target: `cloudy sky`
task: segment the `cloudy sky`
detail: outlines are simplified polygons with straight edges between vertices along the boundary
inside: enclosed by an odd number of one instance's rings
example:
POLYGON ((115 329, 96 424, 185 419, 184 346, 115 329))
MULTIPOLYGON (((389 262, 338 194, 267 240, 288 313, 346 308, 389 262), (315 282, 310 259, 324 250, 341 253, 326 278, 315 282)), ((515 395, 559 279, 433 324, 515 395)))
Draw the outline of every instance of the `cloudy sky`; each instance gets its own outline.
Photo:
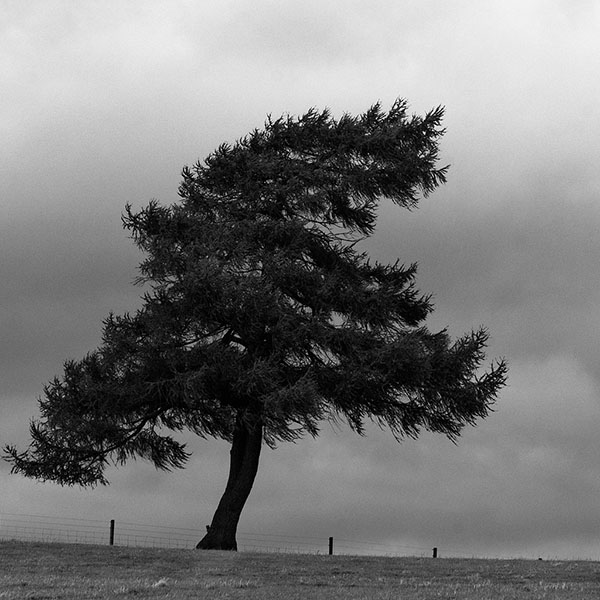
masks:
MULTIPOLYGON (((174 203, 182 167, 204 157, 222 141, 233 141, 264 122, 265 117, 328 107, 336 114, 362 112, 378 99, 388 108, 397 96, 408 99, 412 112, 421 113, 440 104, 447 107, 441 161, 451 164, 448 183, 410 212, 386 205, 370 251, 381 260, 419 261, 419 289, 434 294, 436 309, 428 325, 434 330, 447 326, 455 336, 485 324, 493 335, 488 356, 508 358, 511 376, 493 415, 461 436, 458 446, 432 434, 399 445, 388 433, 374 429, 363 439, 325 424, 320 438, 265 451, 257 481, 240 523, 240 531, 378 542, 392 549, 437 547, 445 555, 580 557, 600 559, 600 171, 600 10, 598 2, 559 0, 374 0, 132 1, 4 0, 0 13, 0 444, 27 445, 27 426, 44 383, 60 372, 64 359, 78 358, 99 344, 102 319, 109 313, 136 309, 140 290, 131 285, 141 256, 121 228, 120 216, 127 201, 139 208, 153 198, 174 203)), ((226 443, 189 439, 194 455, 185 471, 168 474, 140 462, 109 471, 110 487, 81 491, 10 476, 7 463, 0 464, 0 512, 159 523, 205 529, 224 486, 228 459, 226 443)))

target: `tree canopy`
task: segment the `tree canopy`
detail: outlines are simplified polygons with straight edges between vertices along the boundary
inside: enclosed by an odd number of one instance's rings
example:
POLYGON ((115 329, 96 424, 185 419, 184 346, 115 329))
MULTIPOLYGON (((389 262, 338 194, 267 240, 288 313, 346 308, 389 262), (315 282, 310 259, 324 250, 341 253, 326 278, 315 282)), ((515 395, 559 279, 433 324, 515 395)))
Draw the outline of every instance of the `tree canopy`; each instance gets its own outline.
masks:
POLYGON ((31 445, 23 452, 7 446, 7 456, 17 473, 70 485, 106 484, 105 469, 111 463, 122 464, 135 455, 150 460, 160 469, 182 468, 189 457, 185 445, 173 432, 190 431, 199 436, 221 438, 232 443, 230 472, 226 492, 201 547, 235 548, 235 527, 255 477, 262 441, 271 446, 309 434, 316 436, 323 420, 343 421, 360 434, 369 420, 388 428, 396 438, 415 437, 424 429, 456 439, 465 425, 471 425, 487 415, 506 377, 506 364, 500 360, 481 373, 489 333, 482 328, 452 341, 446 331, 430 332, 423 323, 433 308, 430 298, 415 289, 416 264, 374 262, 359 246, 375 231, 378 206, 385 201, 410 209, 445 181, 447 167, 437 167, 443 110, 439 107, 422 116, 408 115, 406 101, 397 100, 388 112, 377 103, 363 114, 335 119, 328 110, 311 110, 302 116, 272 119, 234 144, 222 144, 202 162, 183 169, 178 202, 165 206, 153 201, 137 212, 127 205, 122 222, 145 257, 139 268, 138 282, 147 286, 141 308, 133 314, 109 315, 104 324, 102 345, 82 359, 65 362, 64 373, 47 384, 39 402, 41 417, 31 423, 31 445))

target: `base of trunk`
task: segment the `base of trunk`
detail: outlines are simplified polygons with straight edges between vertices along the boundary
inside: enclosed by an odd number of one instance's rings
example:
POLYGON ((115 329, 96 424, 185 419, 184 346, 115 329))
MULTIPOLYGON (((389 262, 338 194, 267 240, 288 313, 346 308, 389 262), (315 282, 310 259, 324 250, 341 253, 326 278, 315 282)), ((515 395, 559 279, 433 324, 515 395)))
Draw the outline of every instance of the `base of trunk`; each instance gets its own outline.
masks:
POLYGON ((223 533, 208 531, 202 540, 196 545, 196 549, 214 550, 237 551, 237 544, 234 532, 233 536, 223 533))

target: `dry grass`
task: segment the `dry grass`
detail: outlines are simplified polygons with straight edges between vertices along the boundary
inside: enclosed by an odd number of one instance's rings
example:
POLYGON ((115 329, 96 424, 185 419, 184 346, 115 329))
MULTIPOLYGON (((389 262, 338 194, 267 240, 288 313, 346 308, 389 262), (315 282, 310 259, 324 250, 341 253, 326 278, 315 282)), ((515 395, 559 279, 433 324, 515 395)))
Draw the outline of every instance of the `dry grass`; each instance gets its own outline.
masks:
POLYGON ((555 599, 582 600, 600 597, 600 563, 588 561, 548 561, 359 557, 236 553, 15 542, 0 542, 2 565, 0 572, 0 600, 22 599, 39 600, 111 598, 204 599, 237 598, 270 600, 321 599, 418 600, 459 598, 463 600, 512 599, 555 599))

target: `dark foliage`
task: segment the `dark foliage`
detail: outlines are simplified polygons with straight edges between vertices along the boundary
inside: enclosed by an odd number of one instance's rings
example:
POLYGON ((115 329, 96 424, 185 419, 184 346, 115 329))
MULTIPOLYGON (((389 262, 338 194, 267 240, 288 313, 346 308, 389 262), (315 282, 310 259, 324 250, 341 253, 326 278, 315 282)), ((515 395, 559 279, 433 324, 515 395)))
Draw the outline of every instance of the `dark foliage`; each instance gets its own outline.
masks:
POLYGON ((232 145, 223 144, 202 163, 184 169, 179 202, 168 207, 153 202, 137 213, 128 206, 122 221, 145 256, 138 280, 149 288, 137 313, 106 318, 102 345, 82 360, 65 363, 64 374, 48 384, 40 401, 41 418, 31 424, 32 445, 23 454, 13 447, 5 449, 15 472, 68 485, 105 483, 105 466, 138 456, 164 469, 183 467, 188 455, 183 444, 169 434, 182 431, 233 441, 235 429, 260 430, 266 444, 295 440, 306 433, 317 436, 322 420, 342 420, 360 434, 369 419, 389 428, 397 438, 415 437, 424 429, 456 438, 464 426, 486 416, 506 378, 506 365, 501 361, 480 373, 488 336, 483 328, 452 342, 445 331, 430 333, 423 324, 433 305, 414 288, 416 265, 379 264, 359 250, 361 240, 375 232, 377 205, 386 200, 409 209, 444 181, 446 169, 436 167, 443 109, 438 108, 423 116, 408 116, 405 101, 397 101, 388 113, 377 104, 362 115, 334 118, 326 111, 311 110, 300 118, 269 119, 265 126, 232 145))

